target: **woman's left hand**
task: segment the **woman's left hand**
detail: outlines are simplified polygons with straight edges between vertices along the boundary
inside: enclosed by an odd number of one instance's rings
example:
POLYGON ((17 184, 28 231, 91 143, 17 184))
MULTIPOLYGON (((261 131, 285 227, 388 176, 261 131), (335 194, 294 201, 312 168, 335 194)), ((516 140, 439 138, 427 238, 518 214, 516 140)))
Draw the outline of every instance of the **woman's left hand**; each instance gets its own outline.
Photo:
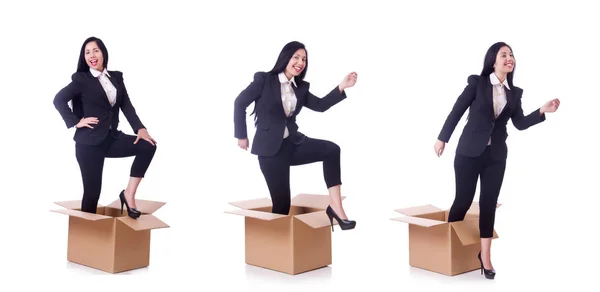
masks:
POLYGON ((354 86, 357 80, 357 74, 356 72, 352 72, 348 74, 340 84, 339 86, 340 92, 344 91, 347 88, 354 86))
POLYGON ((137 137, 133 144, 137 144, 137 142, 141 139, 148 141, 151 145, 155 146, 156 142, 149 134, 147 130, 145 129, 139 129, 138 132, 137 137))
POLYGON ((554 99, 548 102, 540 108, 540 113, 542 114, 547 113, 551 113, 555 112, 558 108, 560 104, 560 103, 559 99, 554 99))

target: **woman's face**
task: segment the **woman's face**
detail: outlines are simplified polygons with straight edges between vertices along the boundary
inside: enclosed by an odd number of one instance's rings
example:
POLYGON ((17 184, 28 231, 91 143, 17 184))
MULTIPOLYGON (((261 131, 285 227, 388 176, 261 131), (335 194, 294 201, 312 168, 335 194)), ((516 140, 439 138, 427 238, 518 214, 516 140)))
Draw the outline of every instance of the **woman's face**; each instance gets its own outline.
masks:
POLYGON ((103 64, 104 62, 103 55, 100 49, 95 41, 93 41, 86 44, 84 53, 86 62, 87 63, 89 67, 99 71, 103 71, 103 64))
POLYGON ((298 49, 294 54, 286 67, 285 72, 286 76, 289 78, 297 76, 304 70, 306 62, 306 51, 303 49, 298 49))
POLYGON ((507 46, 503 46, 499 51, 496 57, 496 61, 494 65, 495 71, 501 73, 506 74, 512 72, 514 68, 515 60, 513 56, 512 52, 507 46))

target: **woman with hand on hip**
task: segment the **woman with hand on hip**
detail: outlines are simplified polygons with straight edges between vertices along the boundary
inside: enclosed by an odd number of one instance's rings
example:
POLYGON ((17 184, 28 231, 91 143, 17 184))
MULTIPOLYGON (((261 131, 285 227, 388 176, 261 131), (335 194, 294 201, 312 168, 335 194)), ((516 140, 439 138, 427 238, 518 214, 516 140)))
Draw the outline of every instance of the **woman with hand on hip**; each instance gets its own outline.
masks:
POLYGON ((288 215, 291 203, 290 184, 290 166, 307 164, 322 161, 326 186, 329 192, 330 202, 326 212, 331 221, 335 218, 342 230, 353 229, 357 222, 348 219, 342 206, 341 191, 340 147, 329 141, 310 138, 299 132, 296 117, 304 106, 316 112, 324 112, 346 98, 345 89, 354 86, 358 76, 354 72, 347 75, 339 85, 322 98, 313 95, 309 90, 310 83, 304 80, 308 65, 307 50, 302 43, 294 41, 284 46, 272 70, 268 72, 258 72, 254 74, 254 79, 247 88, 243 90, 235 100, 234 109, 235 136, 238 140, 239 147, 245 150, 249 147, 246 123, 246 108, 254 102, 255 125, 257 129, 253 141, 251 153, 257 155, 260 167, 266 181, 272 201, 272 213, 288 215))
POLYGON ((81 211, 85 212, 96 213, 101 190, 104 160, 107 157, 115 158, 135 156, 130 172, 129 182, 126 189, 120 192, 119 197, 121 201, 121 213, 125 204, 129 217, 136 219, 142 214, 136 209, 135 196, 138 186, 145 174, 152 160, 156 150, 156 141, 151 137, 139 118, 126 90, 122 72, 116 71, 108 71, 108 52, 103 42, 99 38, 91 37, 86 39, 81 48, 77 70, 72 76, 72 82, 59 91, 53 102, 56 109, 66 123, 67 128, 76 127, 74 138, 76 145, 76 156, 81 172, 84 190, 81 211), (137 136, 127 135, 118 129, 120 108, 137 136), (68 105, 72 102, 72 110, 68 105))
POLYGON ((493 279, 496 273, 491 263, 490 253, 497 202, 504 176, 507 154, 506 140, 508 136, 506 126, 510 119, 517 130, 524 130, 546 120, 546 113, 556 112, 560 103, 559 99, 554 99, 527 115, 524 115, 521 102, 523 90, 513 84, 513 76, 515 68, 515 61, 511 47, 502 42, 494 43, 488 50, 484 60, 483 70, 480 75, 472 75, 468 77, 468 84, 455 103, 444 124, 434 148, 436 154, 440 157, 455 128, 465 111, 469 108, 468 120, 459 139, 454 162, 456 190, 454 201, 449 212, 448 222, 463 220, 474 198, 478 179, 481 179, 479 207, 480 211, 479 225, 481 242, 481 251, 478 256, 482 271, 488 279, 493 279))

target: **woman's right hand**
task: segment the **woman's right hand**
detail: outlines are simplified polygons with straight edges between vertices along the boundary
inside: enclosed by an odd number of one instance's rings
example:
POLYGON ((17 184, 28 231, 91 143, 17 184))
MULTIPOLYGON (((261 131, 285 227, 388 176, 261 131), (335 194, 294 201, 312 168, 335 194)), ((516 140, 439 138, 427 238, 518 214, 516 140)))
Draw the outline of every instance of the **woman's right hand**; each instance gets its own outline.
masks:
POLYGON ((238 145, 241 149, 246 150, 248 149, 248 145, 249 145, 248 139, 238 139, 238 145))
POLYGON ((442 154, 444 150, 445 146, 446 143, 442 141, 438 140, 437 140, 434 146, 434 149, 437 156, 440 157, 442 154))
POLYGON ((97 117, 89 117, 87 118, 82 118, 76 126, 78 128, 87 127, 93 129, 92 124, 98 124, 98 122, 99 122, 97 117))

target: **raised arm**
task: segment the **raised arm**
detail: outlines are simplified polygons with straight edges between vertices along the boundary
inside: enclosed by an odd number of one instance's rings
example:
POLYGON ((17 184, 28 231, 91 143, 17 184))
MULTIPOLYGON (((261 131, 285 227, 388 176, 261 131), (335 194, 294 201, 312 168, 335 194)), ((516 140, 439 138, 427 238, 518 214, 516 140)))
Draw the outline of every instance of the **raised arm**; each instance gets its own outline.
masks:
POLYGON ((447 117, 445 122, 438 136, 438 140, 447 143, 449 140, 455 128, 459 121, 462 117, 467 109, 471 104, 475 98, 476 94, 477 83, 480 76, 474 75, 468 76, 468 83, 461 94, 456 101, 451 111, 447 117))
POLYGON ((314 95, 308 90, 307 95, 305 106, 310 109, 319 112, 324 112, 333 106, 345 99, 347 96, 344 89, 354 86, 357 80, 357 72, 352 72, 345 76, 342 82, 335 88, 328 93, 325 97, 321 98, 314 95))
POLYGON ((266 77, 266 73, 262 72, 258 72, 254 74, 254 78, 252 82, 238 95, 234 102, 234 134, 235 138, 240 139, 247 139, 246 109, 251 103, 255 101, 260 97, 262 90, 266 77))
POLYGON ((545 114, 542 110, 542 108, 537 109, 529 114, 530 115, 525 116, 522 108, 522 104, 521 100, 522 92, 519 95, 516 108, 511 117, 512 122, 515 127, 519 130, 524 130, 534 125, 545 121, 545 114))
POLYGON ((307 92, 307 96, 305 104, 306 107, 314 111, 320 112, 324 112, 326 111, 336 104, 347 98, 345 91, 340 91, 340 87, 336 87, 331 91, 324 97, 320 98, 314 95, 310 92, 311 91, 307 92))

